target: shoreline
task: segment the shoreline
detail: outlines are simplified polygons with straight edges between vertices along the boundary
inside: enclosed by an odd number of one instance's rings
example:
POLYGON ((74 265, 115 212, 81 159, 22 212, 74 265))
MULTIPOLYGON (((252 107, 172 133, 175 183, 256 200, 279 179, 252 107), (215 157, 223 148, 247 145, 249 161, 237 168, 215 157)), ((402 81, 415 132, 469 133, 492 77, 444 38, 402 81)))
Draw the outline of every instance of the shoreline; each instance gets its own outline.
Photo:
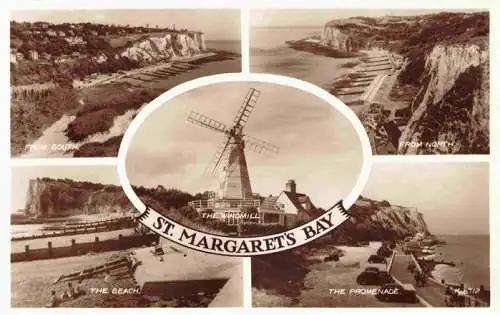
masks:
MULTIPOLYGON (((466 287, 475 288, 480 285, 484 285, 486 289, 490 289, 490 284, 489 279, 477 279, 477 275, 468 274, 467 270, 471 273, 477 270, 473 267, 471 268, 469 264, 464 261, 459 257, 448 249, 445 248, 449 245, 447 240, 446 243, 436 246, 435 251, 434 265, 430 270, 430 274, 435 281, 441 283, 441 280, 445 280, 446 283, 452 285, 458 285, 463 282, 466 287), (449 265, 450 261, 453 265, 449 265)), ((489 237, 489 235, 471 235, 470 237, 489 237)), ((442 240, 447 236, 438 236, 438 239, 442 240)))
POLYGON ((168 67, 173 66, 175 62, 182 63, 190 63, 190 62, 206 58, 211 57, 218 54, 218 52, 210 52, 208 51, 192 56, 174 57, 169 60, 162 61, 154 64, 144 66, 129 70, 116 72, 111 74, 98 74, 97 73, 98 77, 94 79, 80 80, 73 80, 73 88, 78 89, 91 87, 95 85, 106 84, 112 83, 114 81, 132 75, 139 74, 143 72, 150 71, 154 71, 164 67, 168 64, 168 67))

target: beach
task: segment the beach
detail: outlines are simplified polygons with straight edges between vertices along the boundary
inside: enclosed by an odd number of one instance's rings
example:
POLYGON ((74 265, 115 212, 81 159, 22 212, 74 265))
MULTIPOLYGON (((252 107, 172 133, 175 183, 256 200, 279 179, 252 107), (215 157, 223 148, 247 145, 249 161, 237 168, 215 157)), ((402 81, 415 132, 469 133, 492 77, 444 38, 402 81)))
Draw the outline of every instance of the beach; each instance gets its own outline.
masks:
POLYGON ((134 229, 124 229, 120 230, 111 231, 103 232, 72 235, 59 236, 47 238, 40 238, 29 240, 11 241, 11 253, 20 253, 25 251, 25 245, 29 245, 29 248, 33 250, 38 249, 47 248, 47 244, 49 241, 52 242, 53 247, 68 247, 71 245, 71 241, 74 240, 79 244, 82 243, 90 243, 94 241, 97 236, 100 241, 110 240, 113 239, 117 239, 120 234, 123 236, 130 236, 134 235, 134 229))
POLYGON ((29 224, 31 223, 21 224, 11 223, 11 237, 18 237, 25 236, 38 235, 43 233, 44 228, 49 227, 54 225, 58 225, 66 223, 81 223, 92 222, 115 219, 121 218, 125 215, 116 213, 101 213, 103 214, 78 215, 56 218, 41 219, 43 223, 29 224))
POLYGON ((307 37, 319 36, 322 27, 295 28, 253 28, 251 35, 251 55, 250 60, 252 72, 272 73, 294 77, 314 84, 328 91, 339 98, 358 114, 367 108, 368 104, 375 102, 385 104, 392 111, 407 106, 408 102, 400 102, 393 100, 392 95, 398 72, 392 74, 394 61, 389 52, 378 48, 359 50, 360 56, 349 58, 334 58, 295 49, 284 43, 289 40, 296 40, 307 37))
POLYGON ((442 235, 437 237, 447 243, 437 247, 436 251, 437 259, 442 259, 446 261, 455 261, 456 267, 444 265, 437 265, 432 274, 438 281, 445 280, 446 283, 464 283, 466 287, 477 288, 481 285, 484 285, 486 289, 490 289, 490 278, 489 235, 442 235))
POLYGON ((302 27, 287 28, 283 27, 269 28, 253 28, 251 32, 250 44, 251 50, 250 63, 252 72, 270 73, 294 77, 314 84, 322 88, 338 98, 351 109, 360 119, 367 131, 373 151, 377 154, 395 154, 399 146, 399 138, 406 125, 411 113, 410 104, 418 89, 407 84, 402 86, 397 79, 405 64, 403 57, 392 52, 376 47, 357 51, 348 55, 358 55, 354 57, 341 57, 327 56, 321 51, 330 49, 322 45, 291 48, 286 42, 300 41, 308 38, 315 42, 319 42, 321 27, 302 27))
POLYGON ((296 40, 304 37, 318 35, 321 30, 321 26, 316 27, 296 28, 291 29, 287 28, 252 28, 250 38, 250 66, 252 72, 280 74, 300 79, 317 85, 326 90, 330 90, 334 79, 344 74, 348 73, 350 69, 342 67, 344 64, 357 61, 360 58, 334 58, 317 55, 302 51, 298 51, 291 48, 284 42, 288 40, 296 40))
MULTIPOLYGON (((65 258, 24 262, 20 262, 11 264, 11 307, 45 307, 50 301, 50 294, 52 289, 59 293, 66 289, 66 282, 53 285, 51 284, 62 274, 66 274, 101 264, 114 258, 120 257, 124 254, 118 252, 103 253, 65 258)), ((84 284, 86 288, 95 287, 106 287, 114 285, 118 287, 134 287, 135 283, 129 276, 110 284, 105 283, 102 277, 100 278, 86 280, 84 284)), ((106 296, 102 295, 87 295, 77 300, 71 301, 73 304, 78 301, 81 307, 90 302, 87 306, 98 305, 105 305, 106 296)))
POLYGON ((209 306, 232 307, 241 306, 242 300, 241 286, 242 282, 240 259, 214 255, 209 255, 167 242, 162 242, 163 256, 153 255, 151 247, 134 248, 129 250, 90 254, 66 258, 21 262, 11 264, 11 307, 44 307, 51 301, 51 290, 55 290, 58 296, 67 289, 68 282, 80 286, 86 294, 63 302, 62 307, 205 307, 209 306), (93 270, 106 263, 117 266, 109 271, 109 279, 105 278, 106 273, 100 272, 83 278, 79 281, 63 277, 86 270, 93 270), (126 263, 130 256, 133 256, 137 263, 135 268, 126 263), (123 265, 115 263, 125 258, 123 265), (117 292, 127 292, 131 293, 121 294, 117 292))

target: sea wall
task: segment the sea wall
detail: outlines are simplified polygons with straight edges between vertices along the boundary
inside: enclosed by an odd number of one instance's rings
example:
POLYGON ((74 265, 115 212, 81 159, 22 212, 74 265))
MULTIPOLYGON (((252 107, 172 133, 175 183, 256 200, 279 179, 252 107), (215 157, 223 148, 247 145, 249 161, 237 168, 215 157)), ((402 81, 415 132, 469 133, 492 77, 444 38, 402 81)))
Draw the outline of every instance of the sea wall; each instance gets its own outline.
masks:
POLYGON ((129 47, 124 49, 121 56, 143 63, 149 63, 166 60, 172 60, 179 57, 193 56, 200 53, 206 49, 204 34, 198 33, 189 33, 168 33, 160 37, 149 37, 141 39, 134 43, 129 47))
POLYGON ((489 138, 489 56, 487 48, 483 48, 475 44, 456 44, 452 45, 436 45, 426 57, 424 72, 422 77, 420 90, 412 103, 413 113, 400 139, 400 143, 413 145, 404 145, 399 148, 399 154, 438 153, 447 154, 467 152, 472 153, 487 153, 489 138), (446 143, 450 145, 437 145, 429 147, 428 143, 446 143))

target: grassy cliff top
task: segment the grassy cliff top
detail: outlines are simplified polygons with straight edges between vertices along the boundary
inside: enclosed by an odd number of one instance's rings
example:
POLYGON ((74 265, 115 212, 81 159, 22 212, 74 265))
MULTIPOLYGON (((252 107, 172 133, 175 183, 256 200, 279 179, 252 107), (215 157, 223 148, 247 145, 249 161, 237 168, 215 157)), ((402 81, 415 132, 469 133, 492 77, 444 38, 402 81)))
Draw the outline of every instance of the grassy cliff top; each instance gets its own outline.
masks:
POLYGON ((331 20, 325 24, 325 27, 334 27, 351 36, 369 40, 386 42, 391 49, 400 50, 404 53, 411 51, 411 47, 416 46, 432 46, 438 43, 445 44, 461 43, 469 41, 477 37, 484 37, 489 35, 489 12, 463 13, 459 13, 441 12, 443 13, 413 16, 387 16, 378 18, 356 17, 344 19, 331 20))

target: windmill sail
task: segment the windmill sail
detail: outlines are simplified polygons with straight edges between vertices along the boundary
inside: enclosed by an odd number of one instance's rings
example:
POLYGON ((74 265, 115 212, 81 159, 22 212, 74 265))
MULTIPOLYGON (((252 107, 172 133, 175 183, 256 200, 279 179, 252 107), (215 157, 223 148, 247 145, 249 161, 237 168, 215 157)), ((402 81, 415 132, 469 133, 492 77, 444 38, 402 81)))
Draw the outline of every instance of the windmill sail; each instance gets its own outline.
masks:
POLYGON ((244 127, 246 124, 250 115, 254 109, 258 99, 260 95, 260 91, 250 87, 249 91, 244 99, 242 106, 239 109, 233 121, 235 127, 244 127))
POLYGON ((220 132, 224 133, 227 132, 228 128, 225 124, 214 119, 208 117, 199 113, 192 111, 188 117, 187 120, 192 123, 220 132))
POLYGON ((275 145, 260 139, 247 135, 246 134, 243 138, 245 143, 245 148, 257 153, 261 153, 269 155, 273 155, 279 153, 279 147, 275 145))

